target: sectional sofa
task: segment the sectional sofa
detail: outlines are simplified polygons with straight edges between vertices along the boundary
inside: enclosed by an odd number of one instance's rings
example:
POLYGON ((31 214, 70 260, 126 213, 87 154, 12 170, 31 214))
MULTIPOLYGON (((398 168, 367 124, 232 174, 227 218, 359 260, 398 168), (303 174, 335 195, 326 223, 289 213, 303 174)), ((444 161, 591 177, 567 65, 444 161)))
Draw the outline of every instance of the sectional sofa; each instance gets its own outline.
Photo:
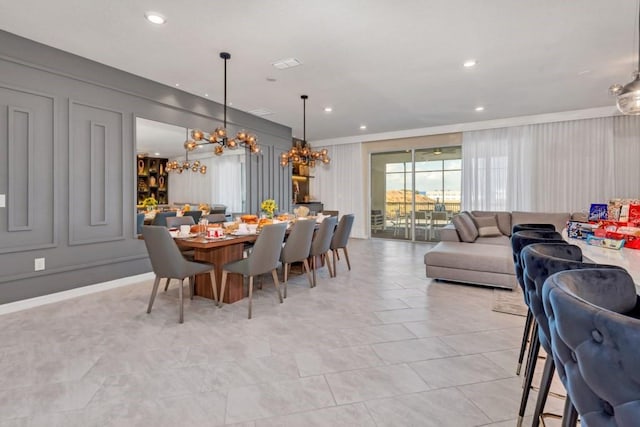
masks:
POLYGON ((510 239, 511 229, 514 224, 537 223, 552 223, 560 232, 569 220, 584 220, 584 214, 527 212, 506 212, 472 211, 462 213, 454 217, 452 224, 445 226, 440 233, 441 241, 424 255, 427 277, 436 279, 510 289, 514 289, 517 284, 515 276, 510 239))

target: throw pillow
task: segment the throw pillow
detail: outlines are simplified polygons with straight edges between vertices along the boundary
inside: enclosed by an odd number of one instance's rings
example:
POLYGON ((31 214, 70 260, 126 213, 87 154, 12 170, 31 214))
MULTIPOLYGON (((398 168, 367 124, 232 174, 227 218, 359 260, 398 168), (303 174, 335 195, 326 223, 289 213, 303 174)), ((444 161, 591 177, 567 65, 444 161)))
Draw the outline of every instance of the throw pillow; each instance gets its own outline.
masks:
POLYGON ((495 237, 503 235, 498 227, 497 219, 495 215, 493 216, 479 216, 481 217, 472 216, 472 219, 477 228, 479 237, 495 237))
POLYGON ((478 236, 478 231, 472 219, 470 214, 467 212, 463 212, 453 217, 452 221, 460 237, 463 242, 474 242, 478 236))

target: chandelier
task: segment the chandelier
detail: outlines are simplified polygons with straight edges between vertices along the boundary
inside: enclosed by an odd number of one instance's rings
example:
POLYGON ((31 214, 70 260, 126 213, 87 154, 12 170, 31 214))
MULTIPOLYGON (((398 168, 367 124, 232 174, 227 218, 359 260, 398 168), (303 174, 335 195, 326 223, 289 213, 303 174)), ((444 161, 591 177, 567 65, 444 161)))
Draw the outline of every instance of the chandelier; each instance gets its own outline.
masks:
POLYGON ((617 84, 612 85, 609 90, 610 94, 616 96, 617 106, 620 112, 626 115, 640 115, 640 7, 638 19, 639 24, 638 68, 634 71, 632 76, 634 80, 624 86, 617 84))
MULTIPOLYGON (((175 160, 168 162, 165 169, 169 172, 175 172, 180 174, 186 171, 199 172, 204 175, 207 171, 207 165, 201 165, 200 160, 195 160, 193 163, 189 162, 188 156, 189 150, 185 149, 185 161, 183 162, 179 162, 175 160)), ((187 128, 186 133, 187 139, 185 143, 185 148, 188 142, 189 144, 189 132, 187 128)))
POLYGON ((287 152, 282 153, 280 163, 282 167, 286 167, 289 163, 296 164, 302 164, 314 168, 316 161, 320 161, 325 164, 329 164, 330 160, 327 149, 323 149, 319 151, 314 151, 306 140, 306 101, 309 97, 306 95, 301 95, 301 99, 303 100, 303 137, 302 141, 296 141, 295 145, 287 152))
POLYGON ((211 144, 215 144, 214 153, 219 156, 222 155, 225 148, 232 149, 236 149, 241 146, 249 150, 250 153, 255 154, 260 152, 256 136, 244 130, 239 131, 234 138, 229 138, 226 131, 227 123, 227 62, 231 56, 228 52, 221 52, 220 56, 224 61, 224 120, 223 125, 208 133, 195 129, 191 133, 192 140, 187 139, 184 144, 185 150, 192 151, 201 145, 211 144))

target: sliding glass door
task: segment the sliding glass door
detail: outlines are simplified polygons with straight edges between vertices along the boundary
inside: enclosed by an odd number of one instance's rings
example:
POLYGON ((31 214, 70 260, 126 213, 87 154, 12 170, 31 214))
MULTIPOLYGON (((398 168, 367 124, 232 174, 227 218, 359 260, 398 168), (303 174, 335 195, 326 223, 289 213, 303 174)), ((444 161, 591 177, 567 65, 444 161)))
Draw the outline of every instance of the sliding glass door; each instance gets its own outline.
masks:
POLYGON ((449 223, 453 214, 459 212, 461 197, 461 147, 449 147, 440 149, 421 149, 371 154, 371 236, 407 240, 438 241, 440 228, 449 223))

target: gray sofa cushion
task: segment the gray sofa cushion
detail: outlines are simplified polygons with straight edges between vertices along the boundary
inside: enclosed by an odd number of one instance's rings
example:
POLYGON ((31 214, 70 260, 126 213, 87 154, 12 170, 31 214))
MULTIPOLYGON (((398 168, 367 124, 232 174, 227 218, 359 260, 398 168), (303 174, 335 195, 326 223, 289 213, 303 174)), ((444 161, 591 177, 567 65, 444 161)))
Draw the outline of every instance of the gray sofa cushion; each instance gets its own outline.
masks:
POLYGON ((497 220, 498 227, 502 234, 506 236, 510 236, 511 234, 512 222, 511 213, 502 211, 472 211, 471 214, 476 217, 489 216, 495 216, 497 220))
POLYGON ((477 228, 479 237, 493 237, 502 236, 502 234, 498 227, 496 216, 480 216, 478 217, 472 216, 472 219, 477 228))
POLYGON ((512 225, 519 224, 539 223, 544 224, 552 224, 556 227, 556 231, 561 232, 566 226, 567 222, 572 216, 568 213, 554 213, 532 212, 513 211, 512 214, 512 225))
POLYGON ((475 241, 478 236, 478 231, 472 219, 470 214, 467 212, 461 212, 461 213, 453 217, 452 221, 462 241, 470 243, 475 241))
POLYGON ((506 245, 496 245, 472 244, 461 242, 440 242, 431 250, 426 253, 424 257, 426 265, 452 268, 466 270, 497 273, 511 275, 515 275, 511 247, 506 245))

